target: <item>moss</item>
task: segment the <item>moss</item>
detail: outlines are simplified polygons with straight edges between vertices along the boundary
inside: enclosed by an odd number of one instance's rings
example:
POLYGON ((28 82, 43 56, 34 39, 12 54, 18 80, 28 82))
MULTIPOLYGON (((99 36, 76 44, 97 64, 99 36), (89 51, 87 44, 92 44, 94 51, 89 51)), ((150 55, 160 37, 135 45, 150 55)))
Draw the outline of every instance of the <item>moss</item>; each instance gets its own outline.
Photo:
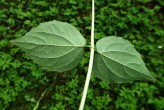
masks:
MULTIPOLYGON (((23 35, 33 27, 37 26, 40 22, 50 21, 55 19, 61 21, 65 21, 70 23, 77 27, 89 43, 91 19, 91 1, 87 2, 83 0, 76 1, 74 0, 43 0, 39 1, 33 0, 28 1, 22 0, 18 0, 14 1, 10 0, 1 0, 0 3, 1 10, 0 11, 0 92, 0 109, 3 110, 23 110, 21 109, 31 110, 35 105, 40 96, 47 87, 47 91, 40 102, 39 110, 56 110, 60 109, 73 110, 77 110, 80 100, 88 64, 88 53, 85 54, 85 57, 79 66, 72 71, 61 74, 53 72, 48 72, 43 70, 32 62, 27 56, 27 55, 18 48, 10 44, 9 40, 17 38, 23 35)), ((112 85, 95 78, 93 73, 85 107, 86 110, 93 110, 102 109, 106 110, 110 109, 115 110, 117 109, 122 110, 139 110, 137 109, 146 110, 150 109, 153 110, 160 110, 164 109, 163 102, 164 82, 163 78, 164 74, 163 50, 164 46, 164 32, 162 28, 164 26, 163 19, 163 2, 160 0, 147 0, 143 1, 139 0, 106 0, 100 1, 96 0, 96 5, 95 38, 98 40, 103 37, 111 35, 115 35, 123 37, 131 41, 135 46, 137 50, 141 53, 146 65, 154 76, 158 79, 154 82, 143 81, 139 82, 139 81, 128 84, 112 84, 112 85)))

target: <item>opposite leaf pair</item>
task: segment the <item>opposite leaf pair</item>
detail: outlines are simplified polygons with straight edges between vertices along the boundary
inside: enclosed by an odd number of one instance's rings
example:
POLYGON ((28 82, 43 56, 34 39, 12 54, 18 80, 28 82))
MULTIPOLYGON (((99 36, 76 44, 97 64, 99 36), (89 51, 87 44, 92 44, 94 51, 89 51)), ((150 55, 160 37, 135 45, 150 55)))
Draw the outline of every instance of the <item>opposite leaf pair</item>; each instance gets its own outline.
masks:
MULTIPOLYGON (((81 60, 83 56, 83 52, 86 42, 85 40, 78 30, 73 26, 67 23, 56 21, 45 22, 47 23, 42 23, 37 27, 33 28, 30 32, 26 33, 22 38, 10 41, 14 44, 25 50, 26 52, 34 62, 38 64, 44 68, 52 71, 56 71, 61 72, 66 71, 72 69, 78 65, 81 60)), ((126 82, 141 79, 154 79, 149 73, 146 67, 139 54, 135 49, 131 43, 119 37, 110 36, 112 37, 107 37, 103 38, 96 43, 96 49, 97 53, 95 54, 93 67, 93 71, 96 75, 98 77, 104 80, 111 82, 126 82)))

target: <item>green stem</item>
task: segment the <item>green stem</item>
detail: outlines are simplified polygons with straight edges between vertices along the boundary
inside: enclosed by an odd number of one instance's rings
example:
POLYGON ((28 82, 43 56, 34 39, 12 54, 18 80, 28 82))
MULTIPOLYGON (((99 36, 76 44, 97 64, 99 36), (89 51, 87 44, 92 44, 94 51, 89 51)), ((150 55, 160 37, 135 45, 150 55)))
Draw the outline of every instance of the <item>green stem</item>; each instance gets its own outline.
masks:
POLYGON ((34 108, 32 109, 34 110, 38 110, 40 102, 44 96, 47 90, 46 88, 43 93, 42 92, 41 96, 37 102, 34 108))
POLYGON ((84 87, 83 94, 80 105, 79 110, 83 110, 85 102, 88 89, 91 75, 93 63, 94 55, 94 0, 92 0, 92 22, 91 37, 91 44, 90 48, 91 46, 90 51, 90 57, 88 70, 86 79, 84 87))

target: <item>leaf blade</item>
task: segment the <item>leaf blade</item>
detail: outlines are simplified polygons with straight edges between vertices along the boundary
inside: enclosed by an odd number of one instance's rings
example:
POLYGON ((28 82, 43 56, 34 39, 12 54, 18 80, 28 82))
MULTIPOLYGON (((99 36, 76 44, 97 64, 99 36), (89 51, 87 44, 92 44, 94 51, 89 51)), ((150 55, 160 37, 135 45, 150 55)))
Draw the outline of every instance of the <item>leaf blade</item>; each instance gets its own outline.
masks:
POLYGON ((42 23, 38 26, 34 28, 22 37, 18 39, 13 40, 10 42, 18 46, 24 50, 30 57, 33 61, 46 69, 50 70, 51 71, 56 71, 61 72, 72 69, 73 68, 78 65, 83 55, 83 47, 85 46, 86 42, 82 35, 80 33, 76 28, 71 25, 67 23, 56 21, 54 21, 56 20, 48 22, 42 23))
POLYGON ((127 41, 119 37, 112 36, 110 37, 106 37, 100 40, 96 43, 97 50, 97 54, 95 56, 94 60, 93 71, 96 75, 98 77, 103 80, 105 80, 112 83, 116 83, 127 82, 137 80, 150 79, 154 79, 149 72, 145 66, 145 65, 139 54, 135 49, 134 46, 127 41))

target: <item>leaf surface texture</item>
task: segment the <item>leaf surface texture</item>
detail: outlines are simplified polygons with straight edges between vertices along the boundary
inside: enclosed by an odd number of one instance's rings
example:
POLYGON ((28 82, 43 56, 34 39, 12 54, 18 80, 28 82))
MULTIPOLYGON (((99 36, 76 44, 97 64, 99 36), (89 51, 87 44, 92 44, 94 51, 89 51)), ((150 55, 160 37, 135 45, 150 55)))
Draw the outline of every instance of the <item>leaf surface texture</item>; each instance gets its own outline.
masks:
POLYGON ((56 71, 61 72, 72 69, 78 65, 83 55, 83 47, 85 46, 86 42, 82 35, 80 33, 75 27, 70 24, 64 22, 54 21, 56 20, 48 22, 42 23, 38 26, 34 28, 29 32, 27 33, 22 37, 18 39, 12 40, 11 42, 16 45, 23 49, 30 57, 34 62, 38 64, 44 68, 49 70, 52 71, 56 71))
POLYGON ((98 77, 103 80, 105 80, 111 83, 120 83, 132 81, 137 80, 150 79, 154 79, 149 72, 146 67, 143 61, 140 56, 140 55, 135 49, 133 45, 129 42, 120 37, 110 36, 111 37, 106 37, 99 40, 96 44, 97 52, 94 57, 93 71, 96 75, 98 77))

